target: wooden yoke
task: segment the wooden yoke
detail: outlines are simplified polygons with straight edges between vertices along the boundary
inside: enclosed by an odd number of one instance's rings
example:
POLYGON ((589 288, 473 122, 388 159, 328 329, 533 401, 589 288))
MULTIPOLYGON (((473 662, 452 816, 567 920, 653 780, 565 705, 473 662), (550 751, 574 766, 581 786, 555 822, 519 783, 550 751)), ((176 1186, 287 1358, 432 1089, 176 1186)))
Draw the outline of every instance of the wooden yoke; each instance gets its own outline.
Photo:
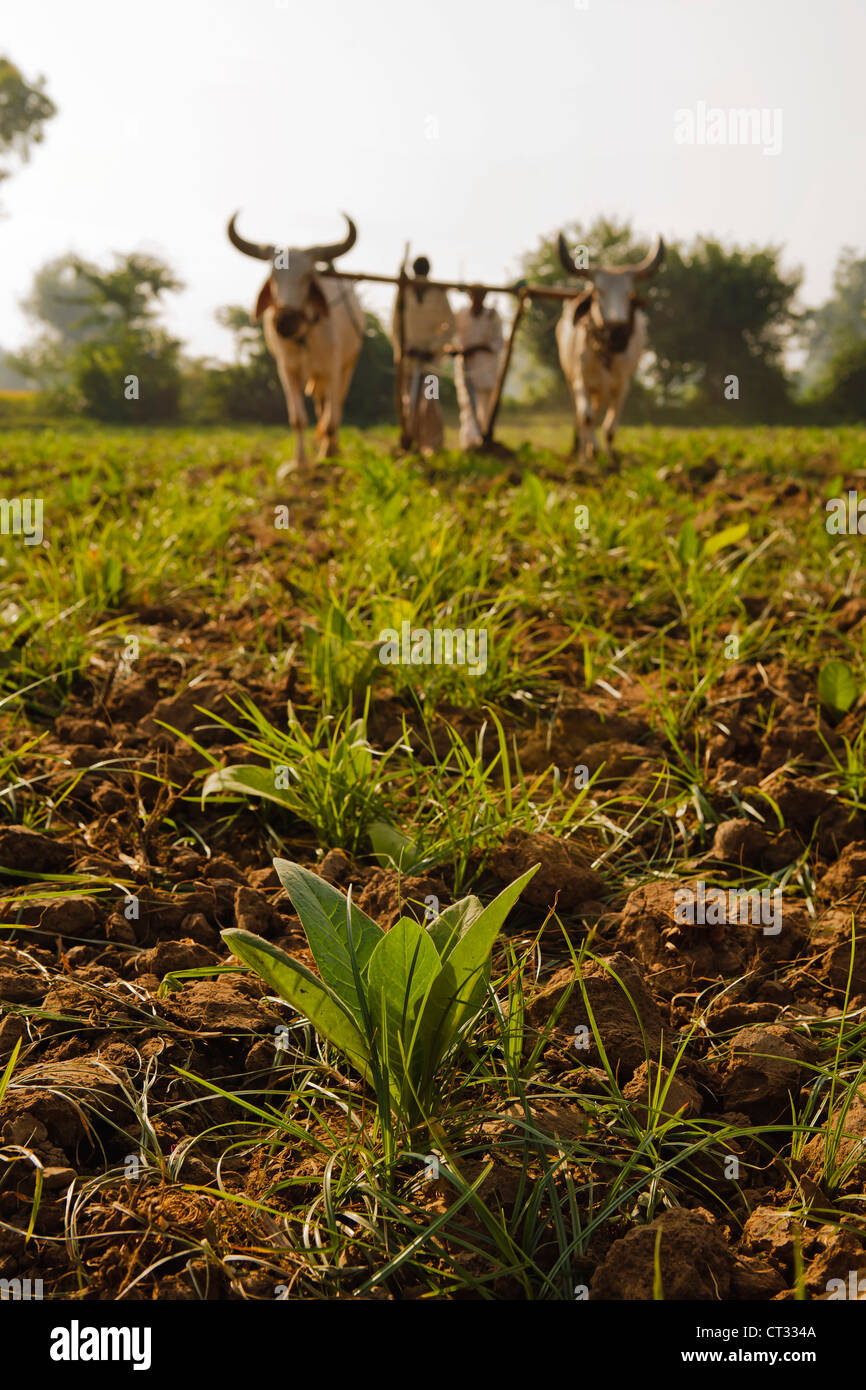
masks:
MULTIPOLYGON (((470 283, 433 280, 425 278, 424 284, 432 288, 457 291, 469 294, 473 289, 480 288, 487 294, 510 294, 519 297, 522 293, 533 299, 542 299, 546 298, 563 300, 575 298, 580 292, 577 288, 568 289, 558 286, 536 285, 518 282, 507 285, 489 285, 476 281, 470 283)), ((355 282, 362 281, 396 285, 400 285, 400 277, 361 272, 346 272, 333 269, 317 270, 316 274, 331 278, 355 282)))

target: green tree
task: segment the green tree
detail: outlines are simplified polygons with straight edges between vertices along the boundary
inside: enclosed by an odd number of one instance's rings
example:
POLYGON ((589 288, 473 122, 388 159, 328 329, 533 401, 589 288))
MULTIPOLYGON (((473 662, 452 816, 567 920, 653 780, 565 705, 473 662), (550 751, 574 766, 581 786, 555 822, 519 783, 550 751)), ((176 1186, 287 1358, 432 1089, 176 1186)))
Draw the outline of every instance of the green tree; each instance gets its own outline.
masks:
POLYGON ((156 258, 138 253, 132 253, 125 256, 116 255, 114 269, 102 270, 74 257, 72 263, 86 290, 81 323, 83 327, 96 326, 102 331, 109 331, 117 324, 126 332, 137 332, 151 325, 157 312, 159 298, 162 294, 183 289, 184 285, 165 264, 156 258))
POLYGON ((826 303, 806 316, 805 338, 807 355, 802 374, 802 383, 807 395, 816 389, 818 395, 825 397, 832 384, 831 362, 844 365, 859 345, 866 341, 866 258, 859 256, 853 247, 844 247, 840 253, 834 274, 833 293, 826 303))
POLYGON ((365 311, 365 334, 345 403, 344 417, 347 424, 361 427, 392 420, 394 415, 394 371, 393 348, 378 317, 370 311, 365 311))
POLYGON ((38 272, 24 307, 43 329, 36 343, 13 359, 16 366, 53 395, 53 403, 108 421, 139 423, 177 417, 181 392, 180 345, 156 323, 161 296, 184 287, 169 267, 155 258, 139 253, 114 256, 114 265, 105 269, 71 255, 48 263, 38 272))
POLYGON ((866 420, 866 337, 841 349, 831 357, 810 398, 810 402, 818 407, 821 414, 832 419, 853 422, 866 420))
POLYGON ((93 318, 92 286, 81 273, 84 266, 95 276, 99 268, 68 254, 48 261, 35 273, 30 291, 20 302, 22 310, 37 325, 38 335, 34 341, 13 356, 13 366, 44 390, 58 392, 69 380, 71 358, 78 346, 89 339, 96 339, 112 327, 119 327, 119 319, 114 315, 106 315, 102 323, 93 318))
POLYGON ((768 418, 785 412, 789 402, 789 384, 784 365, 784 350, 798 329, 799 317, 792 306, 802 278, 799 270, 786 274, 779 265, 780 248, 725 248, 717 241, 700 237, 686 250, 675 244, 669 250, 664 271, 659 275, 651 315, 651 344, 655 359, 651 375, 666 401, 691 397, 703 409, 719 417, 726 413, 726 380, 737 377, 740 418, 768 418))
POLYGON ((92 284, 83 277, 82 270, 85 266, 92 275, 99 273, 96 266, 82 261, 74 255, 69 254, 49 260, 35 273, 30 291, 19 303, 24 313, 64 346, 71 347, 88 338, 96 336, 104 325, 83 322, 91 309, 92 284))
POLYGON ((179 357, 180 344, 158 329, 148 329, 137 333, 127 332, 86 342, 76 351, 71 364, 72 381, 85 415, 105 422, 141 424, 173 420, 178 417, 182 385, 179 357))
MULTIPOLYGON (((0 156, 15 154, 24 162, 28 159, 33 144, 41 142, 44 136, 43 125, 56 114, 56 107, 44 91, 44 78, 29 83, 8 57, 0 56, 0 156)), ((0 166, 0 180, 8 178, 10 171, 0 166)))

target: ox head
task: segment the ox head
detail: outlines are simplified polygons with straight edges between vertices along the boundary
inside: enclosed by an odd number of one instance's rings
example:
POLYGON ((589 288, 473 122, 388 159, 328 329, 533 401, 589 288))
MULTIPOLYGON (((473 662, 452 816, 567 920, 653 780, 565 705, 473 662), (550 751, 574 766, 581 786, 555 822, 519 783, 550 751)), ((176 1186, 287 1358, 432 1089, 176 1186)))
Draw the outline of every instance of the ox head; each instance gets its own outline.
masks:
POLYGON ((585 301, 585 312, 591 308, 600 327, 612 329, 629 324, 633 307, 638 298, 635 285, 655 274, 663 264, 666 249, 662 238, 658 237, 654 248, 644 260, 636 265, 613 268, 586 268, 576 267, 563 235, 560 232, 558 240, 559 257, 564 268, 570 275, 582 276, 592 283, 592 293, 585 301))
POLYGON ((277 323, 278 331, 290 334, 292 322, 301 314, 311 293, 316 291, 314 273, 317 264, 330 262, 350 251, 357 238, 357 229, 351 218, 344 213, 347 224, 347 234, 344 240, 333 244, 315 245, 305 248, 292 248, 270 244, 256 244, 243 239, 234 227, 238 213, 234 213, 228 225, 228 236, 233 245, 244 254, 259 260, 270 262, 271 268, 269 276, 259 295, 252 320, 258 321, 268 306, 275 306, 278 316, 277 323))

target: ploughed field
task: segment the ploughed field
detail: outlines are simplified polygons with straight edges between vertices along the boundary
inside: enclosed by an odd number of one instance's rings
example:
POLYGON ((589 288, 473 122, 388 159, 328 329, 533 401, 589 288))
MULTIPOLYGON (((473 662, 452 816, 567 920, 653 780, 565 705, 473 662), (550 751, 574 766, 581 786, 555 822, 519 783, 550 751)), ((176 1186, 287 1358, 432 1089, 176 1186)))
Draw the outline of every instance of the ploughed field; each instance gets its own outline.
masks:
POLYGON ((38 1279, 54 1299, 507 1298, 825 1299, 865 1263, 866 1083, 866 600, 854 492, 866 496, 866 431, 624 431, 621 471, 565 462, 566 425, 526 420, 504 429, 513 458, 393 459, 387 435, 346 433, 341 460, 274 479, 292 446, 285 431, 10 430, 0 433, 0 496, 42 502, 42 543, 28 544, 7 507, 0 562, 0 1279, 38 1279), (240 926, 314 966, 302 925, 271 864, 275 855, 312 869, 386 929, 407 915, 429 926, 455 900, 474 893, 484 902, 539 863, 495 943, 488 1001, 412 1125, 392 1116, 345 1057, 229 952, 220 931, 240 926), (834 497, 855 525, 826 527, 834 497))

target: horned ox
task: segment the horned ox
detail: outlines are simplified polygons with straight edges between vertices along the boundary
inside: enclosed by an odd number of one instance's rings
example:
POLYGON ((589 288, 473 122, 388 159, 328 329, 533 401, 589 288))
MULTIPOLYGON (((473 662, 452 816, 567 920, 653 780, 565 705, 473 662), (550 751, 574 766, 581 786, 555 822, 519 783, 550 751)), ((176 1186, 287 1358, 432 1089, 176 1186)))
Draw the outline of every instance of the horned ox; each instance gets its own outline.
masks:
POLYGON ((576 268, 561 232, 558 241, 559 257, 567 273, 591 280, 592 289, 565 303, 556 330, 560 362, 573 397, 576 413, 575 450, 581 458, 591 458, 596 450, 595 425, 603 417, 602 426, 609 453, 614 460, 613 439, 631 379, 647 343, 647 319, 641 308, 645 302, 635 292, 635 284, 653 275, 663 264, 665 248, 660 236, 652 253, 638 265, 615 268, 576 268))
POLYGON ((317 419, 318 459, 335 456, 344 403, 364 335, 364 316, 351 284, 328 279, 317 272, 317 265, 330 262, 348 252, 357 240, 356 226, 345 213, 349 233, 342 242, 299 249, 248 242, 236 232, 236 212, 228 224, 228 236, 233 245, 248 257, 271 262, 271 270, 260 291, 251 321, 262 321, 266 344, 275 361, 286 399, 289 419, 297 438, 296 458, 299 464, 305 461, 304 430, 307 420, 304 396, 313 396, 317 419))

